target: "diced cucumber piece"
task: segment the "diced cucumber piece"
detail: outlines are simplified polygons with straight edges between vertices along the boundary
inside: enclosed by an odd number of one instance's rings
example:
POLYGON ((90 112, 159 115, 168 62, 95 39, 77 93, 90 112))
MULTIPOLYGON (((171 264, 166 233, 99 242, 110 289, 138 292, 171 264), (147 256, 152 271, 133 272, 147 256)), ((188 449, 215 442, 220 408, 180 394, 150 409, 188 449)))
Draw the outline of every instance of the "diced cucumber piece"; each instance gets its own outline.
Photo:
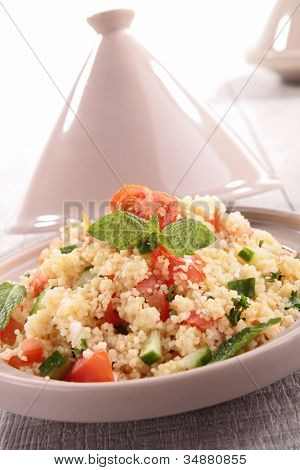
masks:
POLYGON ((238 254, 238 256, 246 262, 251 265, 254 265, 257 269, 262 270, 266 259, 274 259, 274 255, 268 251, 264 249, 260 248, 255 248, 255 249, 247 247, 243 247, 238 254))
POLYGON ((92 269, 94 268, 89 268, 85 270, 74 283, 73 286, 75 288, 79 287, 83 287, 86 283, 90 282, 96 275, 96 274, 92 272, 92 269))
POLYGON ((251 249, 247 247, 243 247, 238 254, 239 257, 245 261, 245 262, 250 263, 253 258, 255 254, 254 250, 251 249))
POLYGON ((158 361, 162 358, 162 350, 160 336, 158 331, 157 330, 153 330, 150 334, 145 343, 144 347, 141 352, 140 357, 140 358, 145 364, 150 365, 158 361))
POLYGON ((60 366, 55 369, 52 373, 50 377, 54 380, 63 380, 73 365, 75 363, 70 360, 71 359, 66 359, 64 363, 60 366))
POLYGON ((42 363, 40 367, 40 371, 43 376, 47 376, 54 379, 58 379, 63 377, 63 373, 66 374, 67 370, 67 363, 69 363, 68 366, 70 368, 72 364, 69 360, 60 353, 58 351, 54 351, 51 356, 50 356, 42 363))
POLYGON ((29 315, 33 315, 37 313, 43 306, 43 299, 46 293, 46 291, 41 291, 36 299, 30 312, 29 315))
POLYGON ((207 364, 212 359, 212 355, 211 351, 209 347, 203 347, 203 348, 193 351, 186 356, 180 360, 180 364, 183 368, 184 369, 191 369, 199 367, 207 364))
POLYGON ((248 279, 237 280, 233 280, 229 282, 228 283, 228 288, 236 291, 240 294, 242 294, 247 297, 254 297, 255 293, 255 285, 256 281, 255 278, 246 278, 248 279))

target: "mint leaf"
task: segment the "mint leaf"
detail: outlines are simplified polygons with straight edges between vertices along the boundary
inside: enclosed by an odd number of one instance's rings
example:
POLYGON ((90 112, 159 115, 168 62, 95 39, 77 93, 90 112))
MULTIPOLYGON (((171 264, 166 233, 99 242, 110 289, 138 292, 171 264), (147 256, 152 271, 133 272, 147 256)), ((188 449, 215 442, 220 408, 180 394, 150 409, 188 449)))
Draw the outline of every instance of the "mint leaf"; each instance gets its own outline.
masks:
POLYGON ((105 242, 117 248, 118 250, 136 247, 149 237, 149 222, 126 211, 117 211, 101 218, 89 227, 88 232, 90 235, 97 239, 105 242))
POLYGON ((60 248, 60 252, 63 254, 68 254, 72 252, 73 250, 77 248, 77 245, 68 245, 60 248))
POLYGON ((14 285, 9 282, 5 282, 0 285, 0 307, 1 309, 9 293, 13 287, 13 286, 14 285))
POLYGON ((282 320, 279 317, 270 319, 267 323, 262 323, 256 327, 248 327, 244 329, 231 338, 222 342, 218 350, 214 353, 213 357, 212 362, 220 361, 235 356, 240 350, 244 348, 247 343, 251 341, 254 337, 263 331, 268 327, 278 323, 282 320))
POLYGON ((192 219, 183 219, 168 225, 160 234, 160 242, 164 247, 177 256, 192 255, 198 250, 206 247, 212 244, 216 239, 215 235, 208 229, 206 225, 199 221, 192 219))
POLYGON ((12 312, 15 306, 21 303, 25 298, 27 294, 24 286, 19 285, 15 285, 8 282, 6 282, 0 285, 0 330, 4 330, 8 323, 12 312))
POLYGON ((158 236, 160 232, 158 218, 155 214, 151 219, 148 224, 148 235, 146 232, 142 241, 137 245, 137 248, 140 254, 144 254, 152 252, 158 245, 158 236))
POLYGON ((151 234, 155 234, 159 235, 160 231, 158 216, 157 215, 153 215, 148 224, 148 229, 151 234))

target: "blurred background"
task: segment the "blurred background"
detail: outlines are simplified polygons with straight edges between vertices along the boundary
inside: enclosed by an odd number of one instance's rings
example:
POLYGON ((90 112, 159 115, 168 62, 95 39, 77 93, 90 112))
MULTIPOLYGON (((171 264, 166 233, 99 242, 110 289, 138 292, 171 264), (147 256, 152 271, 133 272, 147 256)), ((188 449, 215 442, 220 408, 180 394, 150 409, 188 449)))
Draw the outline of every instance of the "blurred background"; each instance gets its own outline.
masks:
MULTIPOLYGON (((86 17, 99 11, 115 8, 132 8, 137 12, 130 31, 178 80, 197 100, 204 100, 220 116, 226 111, 253 70, 245 61, 245 53, 258 39, 275 3, 274 0, 162 0, 156 2, 149 0, 100 1, 39 0, 4 0, 0 5, 0 61, 1 65, 0 88, 0 123, 1 127, 0 150, 0 230, 1 237, 0 257, 17 245, 23 244, 28 237, 4 235, 4 230, 15 209, 53 126, 63 105, 63 100, 49 76, 54 80, 62 94, 67 95, 96 39, 94 31, 86 24, 86 17)), ((300 119, 300 87, 283 83, 275 73, 260 67, 255 73, 226 117, 226 121, 255 153, 271 174, 277 173, 282 183, 282 189, 240 201, 245 204, 294 210, 300 211, 299 167, 300 141, 299 127, 300 119)))

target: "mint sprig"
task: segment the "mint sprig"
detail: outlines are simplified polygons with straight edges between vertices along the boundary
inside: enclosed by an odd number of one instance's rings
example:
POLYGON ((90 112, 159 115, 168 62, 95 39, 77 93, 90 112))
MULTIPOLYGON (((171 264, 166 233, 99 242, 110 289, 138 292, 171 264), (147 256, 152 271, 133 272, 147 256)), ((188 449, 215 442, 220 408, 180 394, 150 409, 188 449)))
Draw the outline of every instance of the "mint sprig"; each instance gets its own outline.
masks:
POLYGON ((152 251, 160 244, 177 256, 192 255, 198 250, 212 244, 216 239, 215 235, 202 222, 191 219, 186 219, 180 220, 169 225, 160 233, 158 219, 155 214, 149 222, 126 211, 117 211, 99 219, 89 227, 88 233, 95 238, 105 242, 115 247, 119 250, 137 247, 140 253, 148 253, 152 251))
POLYGON ((181 257, 185 255, 193 255, 198 250, 206 247, 215 242, 216 236, 208 229, 206 225, 199 221, 192 219, 183 219, 166 226, 160 235, 160 241, 162 245, 177 256, 181 257))
POLYGON ((149 222, 126 211, 118 211, 107 215, 99 219, 89 227, 88 232, 90 235, 97 239, 105 242, 115 247, 119 250, 132 248, 136 247, 150 236, 149 226, 149 222))
POLYGON ((234 356, 242 349, 256 336, 270 326, 274 325, 280 322, 282 318, 278 317, 270 319, 267 323, 261 323, 257 326, 253 327, 247 327, 242 330, 231 338, 223 341, 218 349, 213 356, 212 362, 215 362, 227 359, 234 356))
POLYGON ((8 323, 13 310, 15 306, 21 303, 25 298, 27 294, 24 286, 19 285, 15 285, 8 282, 5 282, 0 285, 0 331, 5 329, 8 323))

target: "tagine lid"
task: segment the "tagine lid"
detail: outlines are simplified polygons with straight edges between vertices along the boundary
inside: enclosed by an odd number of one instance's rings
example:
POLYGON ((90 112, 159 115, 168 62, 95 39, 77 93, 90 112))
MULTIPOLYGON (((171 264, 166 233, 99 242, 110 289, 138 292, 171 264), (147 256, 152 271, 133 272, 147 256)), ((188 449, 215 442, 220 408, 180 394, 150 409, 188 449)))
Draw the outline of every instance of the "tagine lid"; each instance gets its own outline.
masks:
POLYGON ((197 103, 150 53, 145 50, 127 31, 134 16, 134 11, 121 9, 103 12, 88 18, 88 22, 97 33, 97 41, 78 77, 45 147, 28 188, 20 204, 15 218, 9 228, 10 233, 22 233, 52 231, 62 224, 66 216, 77 216, 82 207, 91 217, 99 215, 107 205, 107 200, 122 184, 136 183, 180 196, 187 194, 214 194, 228 201, 265 191, 278 186, 278 181, 272 177, 234 132, 218 119, 204 103, 197 103), (75 208, 76 215, 66 211, 66 206, 75 208), (92 215, 89 208, 100 206, 92 215))
POLYGON ((247 53, 247 60, 255 65, 260 64, 278 73, 285 79, 292 81, 300 81, 300 12, 298 0, 277 0, 270 16, 261 34, 256 43, 247 53))

